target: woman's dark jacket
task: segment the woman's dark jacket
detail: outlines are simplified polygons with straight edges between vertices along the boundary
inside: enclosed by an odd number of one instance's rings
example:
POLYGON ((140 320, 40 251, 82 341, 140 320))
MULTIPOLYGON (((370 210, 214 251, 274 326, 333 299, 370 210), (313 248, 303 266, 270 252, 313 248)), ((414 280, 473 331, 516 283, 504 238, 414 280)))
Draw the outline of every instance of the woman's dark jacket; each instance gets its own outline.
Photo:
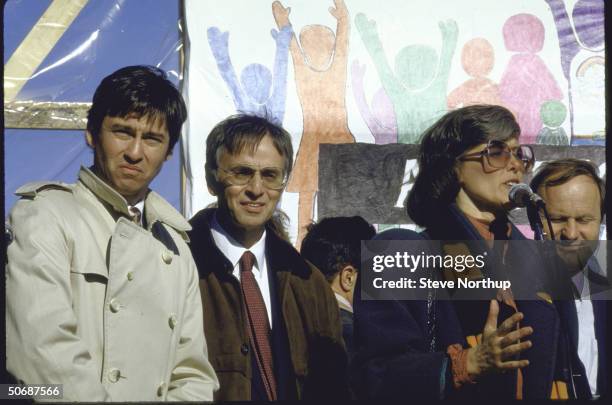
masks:
MULTIPOLYGON (((362 299, 360 291, 356 290, 354 299, 356 355, 352 375, 353 386, 359 398, 398 399, 408 396, 418 398, 516 398, 516 373, 511 372, 483 377, 474 384, 464 384, 458 391, 453 388, 450 359, 446 353, 447 346, 457 343, 467 347, 467 338, 482 333, 489 307, 488 301, 452 301, 438 300, 433 302, 400 300, 392 301, 367 301, 362 299)), ((544 266, 534 251, 515 252, 511 242, 505 255, 507 266, 520 277, 531 277, 530 289, 534 292, 523 291, 518 295, 531 298, 516 300, 517 308, 526 315, 520 326, 532 326, 534 331, 529 338, 534 345, 520 356, 529 359, 530 365, 522 370, 522 398, 549 398, 554 375, 559 329, 559 318, 552 303, 536 294, 544 285, 542 277, 544 266)), ((391 230, 377 235, 377 239, 419 239, 465 241, 483 240, 480 234, 456 206, 452 205, 445 211, 438 214, 436 223, 420 234, 404 229, 391 230)), ((499 324, 513 313, 514 309, 501 303, 498 320, 499 324)), ((524 236, 512 225, 509 240, 525 240, 524 236)), ((537 248, 522 241, 520 249, 537 248)), ((491 254, 491 261, 497 255, 491 254)))

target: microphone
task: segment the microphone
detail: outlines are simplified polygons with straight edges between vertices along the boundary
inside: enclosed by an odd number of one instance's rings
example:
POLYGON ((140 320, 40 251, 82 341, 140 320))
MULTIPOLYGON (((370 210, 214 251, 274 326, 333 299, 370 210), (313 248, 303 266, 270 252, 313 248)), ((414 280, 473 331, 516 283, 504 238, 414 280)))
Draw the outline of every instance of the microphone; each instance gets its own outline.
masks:
POLYGON ((546 209, 545 203, 539 195, 533 192, 531 188, 527 184, 521 183, 517 183, 510 187, 508 196, 510 201, 519 207, 527 207, 527 216, 531 227, 534 232, 534 240, 544 240, 548 234, 545 231, 538 211, 541 209, 545 216, 548 223, 548 228, 550 233, 550 237, 554 240, 554 235, 550 219, 546 209))
POLYGON ((510 189, 508 196, 510 201, 514 203, 517 207, 538 206, 544 203, 542 199, 538 194, 534 193, 528 185, 523 183, 518 183, 513 185, 510 189))

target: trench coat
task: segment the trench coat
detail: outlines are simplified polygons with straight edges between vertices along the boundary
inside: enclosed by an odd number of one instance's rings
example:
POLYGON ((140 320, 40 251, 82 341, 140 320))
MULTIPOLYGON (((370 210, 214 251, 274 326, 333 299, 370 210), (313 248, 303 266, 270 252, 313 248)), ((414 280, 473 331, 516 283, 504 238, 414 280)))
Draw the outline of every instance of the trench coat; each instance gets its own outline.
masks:
POLYGON ((10 214, 9 223, 14 238, 7 248, 6 287, 7 369, 18 381, 28 384, 63 384, 63 401, 117 401, 212 400, 213 391, 218 388, 218 380, 207 358, 207 348, 202 329, 202 309, 196 268, 185 240, 189 223, 155 192, 149 192, 144 203, 145 229, 129 220, 126 200, 86 168, 81 168, 78 182, 73 185, 58 183, 34 183, 22 187, 16 192, 21 197, 10 214))

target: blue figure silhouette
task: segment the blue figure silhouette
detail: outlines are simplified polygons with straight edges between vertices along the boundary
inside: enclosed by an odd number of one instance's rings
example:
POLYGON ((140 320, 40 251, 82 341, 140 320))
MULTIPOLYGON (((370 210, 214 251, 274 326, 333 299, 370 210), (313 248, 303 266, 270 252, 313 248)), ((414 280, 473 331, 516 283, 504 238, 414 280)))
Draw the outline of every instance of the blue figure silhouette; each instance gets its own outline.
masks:
POLYGON ((273 75, 267 67, 258 63, 249 64, 242 70, 239 82, 229 55, 228 41, 230 32, 221 32, 218 27, 210 27, 207 31, 208 41, 219 71, 230 91, 237 111, 266 117, 276 124, 281 125, 284 117, 285 109, 288 54, 288 47, 293 34, 292 27, 288 25, 278 30, 272 29, 271 34, 276 43, 276 50, 273 75))

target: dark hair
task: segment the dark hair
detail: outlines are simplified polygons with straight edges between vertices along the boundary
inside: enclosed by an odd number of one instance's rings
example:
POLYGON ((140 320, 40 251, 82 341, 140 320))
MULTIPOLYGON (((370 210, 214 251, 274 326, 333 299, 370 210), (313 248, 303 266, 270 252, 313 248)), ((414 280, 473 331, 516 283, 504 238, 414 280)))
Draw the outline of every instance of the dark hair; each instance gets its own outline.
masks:
POLYGON ((419 166, 419 172, 407 200, 407 213, 416 224, 423 226, 428 226, 432 224, 441 209, 454 202, 459 191, 460 186, 455 169, 456 165, 456 159, 467 150, 479 144, 494 140, 506 141, 520 135, 520 128, 511 112, 503 107, 495 105, 473 105, 448 112, 424 132, 421 142, 418 160, 419 166))
POLYGON ((179 137, 182 125, 187 117, 187 111, 185 103, 180 93, 173 83, 169 81, 165 72, 158 68, 151 66, 138 65, 121 68, 103 79, 95 91, 91 107, 88 112, 87 129, 97 144, 102 123, 105 117, 126 117, 131 114, 136 114, 140 117, 147 116, 151 118, 159 117, 164 119, 169 135, 169 145, 168 154, 170 154, 179 137))
POLYGON ((207 138, 206 145, 206 176, 209 183, 215 179, 211 177, 213 171, 217 169, 219 153, 224 150, 231 154, 239 153, 247 147, 253 152, 267 134, 271 137, 274 145, 278 151, 285 159, 285 172, 288 177, 292 169, 293 161, 293 150, 290 134, 283 128, 262 117, 243 114, 237 114, 229 117, 220 122, 212 129, 207 138))
POLYGON ((314 264, 326 277, 330 281, 345 266, 349 264, 359 270, 361 259, 361 240, 370 240, 376 233, 375 228, 363 218, 359 216, 351 217, 333 217, 325 218, 315 224, 309 225, 307 234, 303 240, 300 252, 302 257, 314 264))
POLYGON ((532 179, 529 186, 536 192, 542 187, 549 187, 561 185, 578 176, 584 175, 592 179, 595 183, 599 191, 600 197, 600 206, 602 220, 605 213, 605 186, 604 182, 599 176, 599 172, 596 166, 589 161, 572 158, 567 158, 546 162, 541 165, 532 179))
POLYGON ((281 209, 277 207, 274 212, 272 216, 266 224, 272 231, 276 233, 279 237, 287 242, 291 243, 288 229, 289 227, 290 219, 288 215, 281 209))

